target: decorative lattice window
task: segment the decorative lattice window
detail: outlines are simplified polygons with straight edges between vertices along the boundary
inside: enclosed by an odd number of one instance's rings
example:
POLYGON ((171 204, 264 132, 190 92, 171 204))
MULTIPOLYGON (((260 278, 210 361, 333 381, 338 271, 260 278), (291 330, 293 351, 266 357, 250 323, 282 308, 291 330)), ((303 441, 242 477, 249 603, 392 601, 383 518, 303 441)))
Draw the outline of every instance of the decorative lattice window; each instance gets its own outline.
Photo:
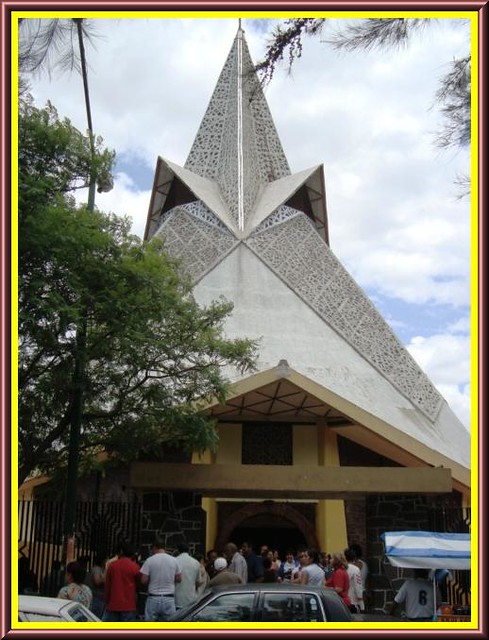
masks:
POLYGON ((293 461, 293 430, 291 424, 275 423, 244 423, 242 429, 242 464, 279 465, 292 465, 293 461))

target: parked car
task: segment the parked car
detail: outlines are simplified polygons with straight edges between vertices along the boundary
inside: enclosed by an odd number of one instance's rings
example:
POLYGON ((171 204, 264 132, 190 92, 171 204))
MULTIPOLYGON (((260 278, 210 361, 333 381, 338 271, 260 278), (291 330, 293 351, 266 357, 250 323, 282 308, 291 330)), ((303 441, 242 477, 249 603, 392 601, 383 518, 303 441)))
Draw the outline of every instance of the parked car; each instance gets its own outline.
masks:
POLYGON ((178 611, 169 621, 173 622, 288 622, 347 622, 356 620, 337 593, 331 589, 306 585, 279 583, 250 583, 252 584, 214 587, 209 590, 195 603, 178 611))
POLYGON ((30 595, 19 595, 19 621, 24 622, 34 621, 39 622, 49 622, 53 621, 62 622, 100 622, 100 619, 81 603, 64 599, 30 595))

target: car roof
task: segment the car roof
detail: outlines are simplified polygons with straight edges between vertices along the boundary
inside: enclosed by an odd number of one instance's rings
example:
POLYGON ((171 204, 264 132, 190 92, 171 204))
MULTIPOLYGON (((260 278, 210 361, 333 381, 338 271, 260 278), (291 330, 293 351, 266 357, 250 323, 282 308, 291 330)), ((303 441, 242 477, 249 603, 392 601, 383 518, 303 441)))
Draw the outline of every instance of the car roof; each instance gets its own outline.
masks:
POLYGON ((182 620, 195 609, 205 605, 210 599, 221 594, 235 594, 241 592, 254 594, 263 592, 268 593, 280 593, 296 591, 301 594, 310 594, 315 593, 319 597, 323 599, 324 606, 332 611, 334 615, 340 611, 342 616, 346 616, 346 620, 351 620, 352 614, 339 595, 334 589, 316 585, 289 583, 286 582, 282 583, 253 583, 230 585, 217 585, 208 587, 200 599, 190 605, 179 610, 169 620, 176 621, 182 620))
POLYGON ((275 592, 279 593, 285 590, 292 591, 296 591, 302 593, 314 593, 328 602, 332 604, 338 601, 342 602, 341 598, 335 589, 321 586, 283 582, 281 583, 253 583, 230 585, 217 585, 208 587, 204 593, 202 599, 211 594, 216 595, 222 593, 238 592, 242 591, 258 593, 263 592, 271 593, 275 592))
POLYGON ((53 614, 58 613, 65 607, 74 603, 72 601, 64 599, 30 595, 18 595, 19 606, 19 610, 24 611, 28 611, 34 613, 46 613, 53 614))
POLYGON ((302 592, 307 591, 329 595, 335 593, 334 589, 330 589, 320 586, 283 582, 281 583, 253 583, 230 585, 220 585, 210 586, 207 591, 217 592, 234 590, 238 591, 242 590, 249 591, 251 590, 256 591, 283 591, 284 589, 291 590, 297 590, 302 592))

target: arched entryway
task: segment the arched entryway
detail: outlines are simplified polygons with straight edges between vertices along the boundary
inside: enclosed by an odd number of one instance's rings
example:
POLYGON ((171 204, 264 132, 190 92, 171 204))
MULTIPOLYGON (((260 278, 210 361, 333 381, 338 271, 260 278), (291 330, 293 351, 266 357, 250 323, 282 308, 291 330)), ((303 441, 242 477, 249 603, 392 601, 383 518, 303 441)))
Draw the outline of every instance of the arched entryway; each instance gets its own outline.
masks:
POLYGON ((252 543, 257 552, 263 543, 278 549, 283 558, 286 550, 290 548, 294 550, 303 547, 317 547, 317 539, 313 524, 307 519, 295 508, 288 503, 251 503, 238 509, 234 513, 219 524, 219 532, 215 545, 217 549, 222 549, 227 542, 232 541, 239 545, 245 540, 252 543))
POLYGON ((250 542, 257 553, 264 543, 271 549, 278 549, 281 559, 285 559, 285 554, 289 549, 295 552, 299 549, 308 547, 307 541, 301 531, 286 520, 274 516, 267 515, 263 516, 256 516, 245 521, 231 532, 231 539, 239 545, 245 541, 250 542))

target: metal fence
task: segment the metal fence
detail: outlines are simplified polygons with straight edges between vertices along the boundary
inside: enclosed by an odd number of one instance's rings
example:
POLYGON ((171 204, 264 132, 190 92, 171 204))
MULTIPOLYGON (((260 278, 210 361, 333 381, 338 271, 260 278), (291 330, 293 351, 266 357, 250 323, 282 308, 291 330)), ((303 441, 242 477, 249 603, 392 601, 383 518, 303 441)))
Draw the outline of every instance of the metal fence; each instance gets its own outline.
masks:
MULTIPOLYGON (((454 533, 470 533, 471 529, 471 508, 443 507, 437 507, 430 509, 430 530, 439 532, 454 533)), ((469 571, 462 571, 450 570, 452 578, 442 585, 442 595, 444 601, 454 604, 469 605, 470 601, 471 584, 470 580, 471 576, 469 571)))
MULTIPOLYGON (((120 540, 129 540, 137 549, 140 544, 141 520, 142 509, 140 503, 88 502, 78 502, 76 508, 75 525, 76 557, 88 556, 88 562, 90 566, 98 555, 114 555, 120 540)), ((28 558, 20 562, 35 574, 39 587, 45 576, 49 573, 55 562, 61 562, 63 557, 63 536, 64 502, 36 501, 20 501, 18 505, 18 531, 19 559, 28 558)))

